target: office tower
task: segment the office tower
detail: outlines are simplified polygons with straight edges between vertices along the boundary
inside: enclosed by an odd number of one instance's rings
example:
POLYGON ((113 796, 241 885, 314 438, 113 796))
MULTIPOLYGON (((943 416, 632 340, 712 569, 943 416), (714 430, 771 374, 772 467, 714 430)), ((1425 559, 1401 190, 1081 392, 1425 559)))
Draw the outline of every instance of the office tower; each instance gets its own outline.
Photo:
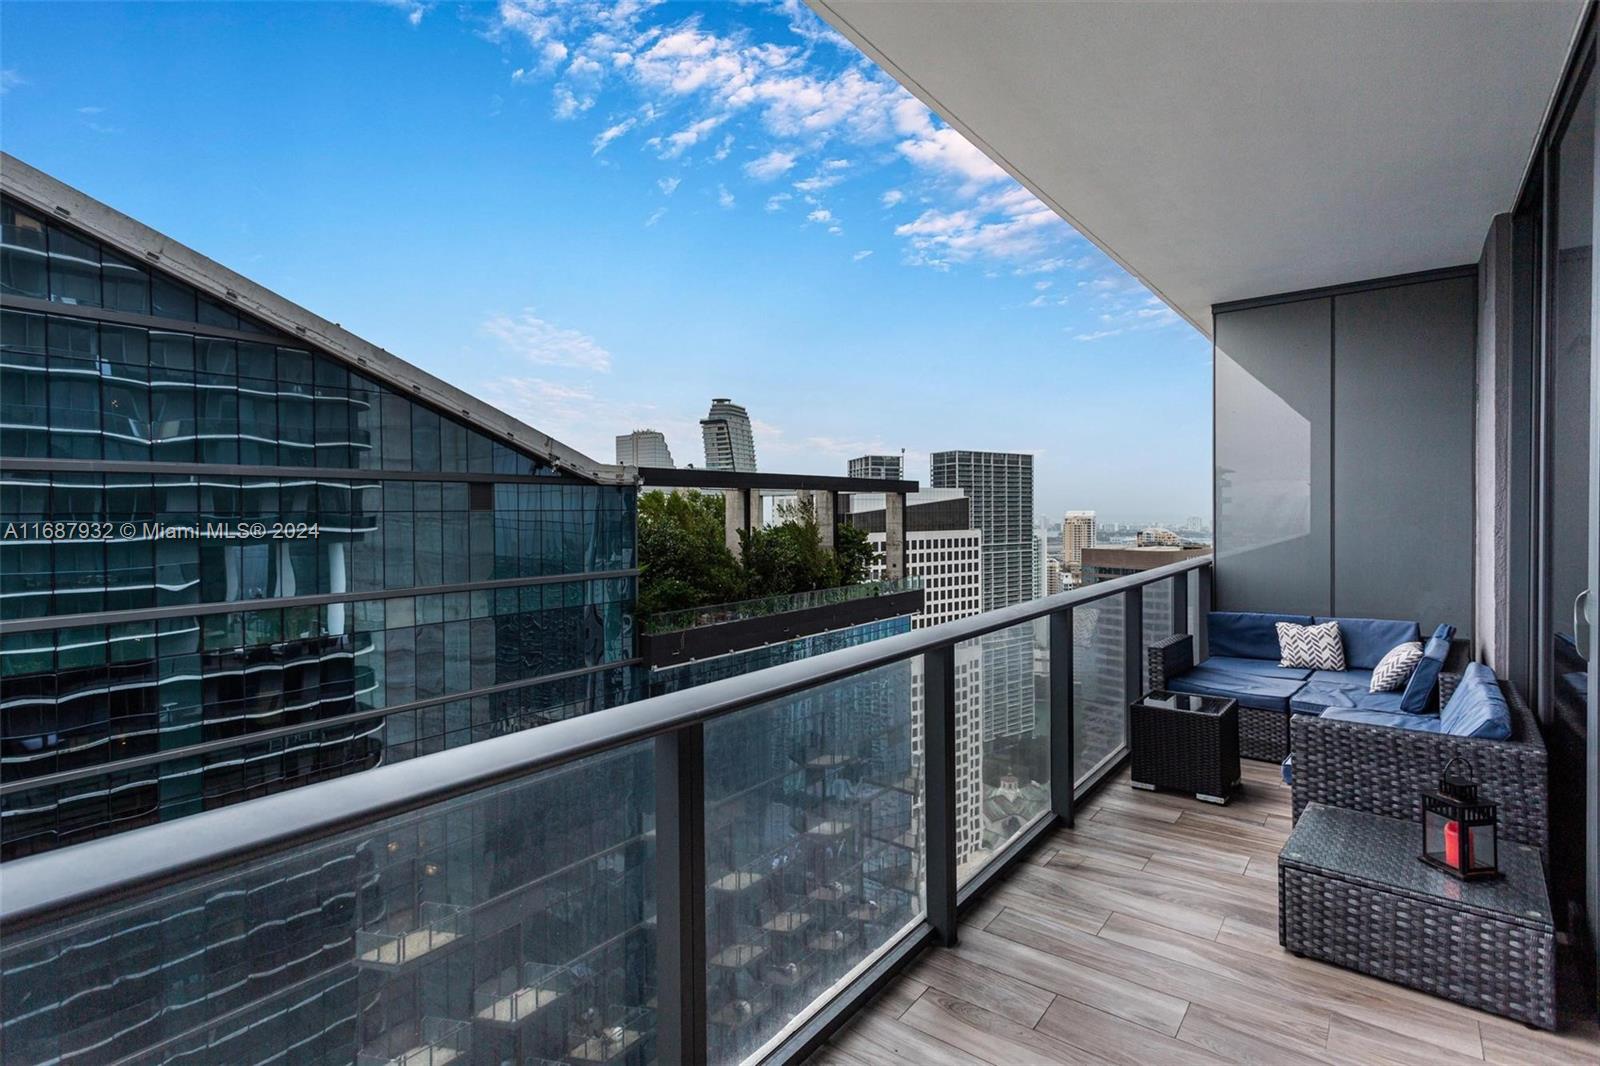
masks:
MULTIPOLYGON (((930 480, 934 487, 963 489, 971 501, 973 525, 982 532, 982 608, 990 610, 1029 600, 1035 592, 1035 560, 1033 506, 1033 456, 1029 454, 954 450, 933 453, 930 459, 930 480)), ((1034 734, 1038 722, 1032 680, 1034 666, 1033 637, 1024 627, 1015 627, 983 637, 983 732, 986 740, 1004 736, 1016 737, 1034 734)))
POLYGON ((701 421, 706 468, 710 470, 737 472, 754 472, 758 469, 750 420, 746 409, 726 398, 714 398, 707 417, 701 421))
POLYGON ((1034 579, 1034 598, 1040 598, 1048 594, 1047 578, 1048 564, 1051 560, 1048 551, 1048 538, 1044 528, 1036 528, 1033 535, 1034 559, 1033 573, 1034 579))
MULTIPOLYGON (((923 628, 980 613, 982 596, 981 532, 970 525, 970 500, 957 489, 929 489, 907 495, 905 508, 906 574, 923 580, 924 607, 912 615, 911 628, 923 628)), ((981 723, 982 647, 969 641, 955 647, 955 707, 957 718, 957 862, 965 862, 980 848, 982 839, 983 751, 981 723)), ((883 494, 867 493, 850 496, 851 511, 844 520, 866 531, 876 550, 868 575, 874 580, 884 579, 885 501, 883 494)), ((913 663, 911 731, 913 758, 922 758, 925 735, 921 662, 913 663)))
POLYGON ((850 459, 848 465, 848 475, 853 478, 866 478, 899 480, 903 478, 904 463, 901 455, 866 455, 850 459))
POLYGON ((0 802, 5 860, 200 811, 621 702, 631 681, 632 637, 635 489, 616 468, 597 463, 165 237, 9 158, 4 181, 3 329, 6 417, 0 437, 6 517, 15 521, 103 520, 106 538, 2 541, 6 785, 51 774, 49 791, 6 790, 0 802), (53 205, 78 204, 66 218, 53 205))
MULTIPOLYGON (((93 839, 364 771, 393 779, 402 760, 626 702, 634 693, 635 489, 620 469, 600 464, 9 156, 0 172, 0 318, 6 415, 0 434, 0 491, 8 520, 104 523, 75 539, 1 539, 5 771, 0 827, 4 859, 94 847, 93 839)), ((615 1005, 648 1003, 651 887, 609 875, 617 853, 646 849, 654 811, 648 752, 633 750, 462 797, 446 810, 398 816, 264 858, 239 892, 189 882, 168 889, 185 943, 151 935, 165 920, 118 922, 41 977, 37 956, 5 956, 7 1060, 441 1062, 465 1053, 474 1010, 503 1015, 534 965, 580 963, 615 1005), (477 963, 463 1004, 418 999, 464 958, 477 963), (497 924, 466 952, 431 949, 472 944, 472 906, 492 898, 497 924), (93 972, 98 989, 68 996, 63 982, 93 972), (576 927, 597 938, 576 949, 562 931, 576 927), (24 984, 42 993, 14 1011, 24 984), (608 802, 593 803, 598 771, 608 802)), ((565 1031, 520 1035, 507 1057, 552 1059, 570 1047, 565 1031)))
POLYGON ((1069 572, 1075 575, 1081 575, 1083 549, 1093 547, 1097 540, 1096 515, 1094 511, 1077 510, 1066 512, 1062 524, 1062 559, 1069 572))
POLYGON ((664 435, 657 430, 641 429, 615 437, 616 451, 616 463, 620 465, 653 468, 674 468, 674 463, 664 435))
POLYGON ((1066 589, 1064 568, 1059 560, 1050 556, 1046 561, 1045 595, 1054 595, 1066 589))
POLYGON ((933 488, 958 488, 964 490, 971 501, 973 525, 983 533, 983 610, 989 610, 1025 601, 1033 596, 1034 552, 1033 455, 959 450, 933 453, 930 460, 930 481, 933 488))

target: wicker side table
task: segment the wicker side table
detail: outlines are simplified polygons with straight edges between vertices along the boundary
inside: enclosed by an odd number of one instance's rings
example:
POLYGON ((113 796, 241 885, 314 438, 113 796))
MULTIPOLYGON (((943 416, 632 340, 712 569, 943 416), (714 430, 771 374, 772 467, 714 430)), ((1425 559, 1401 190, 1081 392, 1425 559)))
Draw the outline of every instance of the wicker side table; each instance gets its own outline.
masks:
POLYGON ((1498 856, 1503 878, 1464 884, 1419 861, 1420 829, 1415 823, 1312 803, 1306 807, 1279 856, 1279 942, 1291 952, 1325 961, 1542 1028, 1555 1028, 1554 931, 1539 851, 1533 848, 1501 841, 1498 856))
POLYGON ((1156 690, 1130 705, 1131 778, 1134 788, 1146 789, 1165 788, 1194 794, 1201 801, 1224 804, 1241 779, 1239 760, 1238 709, 1235 700, 1156 690))

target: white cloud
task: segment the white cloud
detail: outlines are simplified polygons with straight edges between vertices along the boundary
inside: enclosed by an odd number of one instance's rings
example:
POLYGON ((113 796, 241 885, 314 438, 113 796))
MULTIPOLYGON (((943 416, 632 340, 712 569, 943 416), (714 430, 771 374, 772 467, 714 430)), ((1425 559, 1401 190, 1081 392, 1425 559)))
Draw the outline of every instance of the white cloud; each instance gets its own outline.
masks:
POLYGON ((830 211, 824 208, 818 208, 811 211, 807 216, 807 220, 811 222, 828 222, 833 220, 833 216, 830 211))
POLYGON ((746 164, 744 170, 748 175, 757 180, 770 180, 781 175, 791 169, 795 163, 795 153, 774 149, 763 156, 746 164))
POLYGON ((890 189, 883 193, 880 199, 882 204, 886 207, 892 207, 897 205, 903 201, 905 197, 903 192, 898 189, 890 189))
POLYGON ((942 127, 928 133, 900 142, 896 149, 915 165, 939 174, 961 178, 970 185, 979 186, 1009 179, 1008 174, 951 127, 942 127))
POLYGON ((718 202, 721 207, 725 209, 730 209, 735 206, 735 197, 724 184, 718 184, 718 202))
POLYGON ((402 12, 411 26, 418 26, 427 12, 434 5, 416 0, 380 0, 386 6, 395 8, 402 12))
POLYGON ((840 183, 844 179, 836 174, 824 175, 819 174, 793 183, 793 187, 802 192, 813 193, 825 190, 840 183))
POLYGON ((852 164, 850 160, 839 158, 833 158, 824 161, 822 165, 824 170, 840 170, 849 168, 852 164))
POLYGON ((681 183, 681 179, 674 177, 667 177, 658 180, 656 184, 659 190, 665 195, 669 196, 674 193, 681 183))
POLYGON ((498 340, 508 352, 536 364, 572 367, 604 372, 610 371, 612 360, 610 353, 590 337, 576 330, 562 328, 538 317, 530 307, 516 315, 497 313, 484 322, 481 328, 484 333, 498 340))
POLYGON ((784 205, 793 199, 792 193, 778 193, 769 197, 765 204, 765 211, 772 212, 782 210, 784 205))
POLYGON ((700 142, 708 134, 727 119, 725 114, 702 119, 664 138, 653 138, 647 143, 658 148, 661 158, 666 159, 676 158, 689 148, 700 142))
POLYGON ((665 207, 660 207, 651 213, 646 219, 644 223, 644 227, 654 227, 669 210, 665 207))
POLYGON ((712 159, 719 162, 726 159, 730 153, 735 140, 733 134, 727 134, 722 139, 718 147, 713 154, 712 159))
POLYGON ((859 250, 852 254, 852 261, 859 262, 873 255, 873 250, 859 250))
POLYGON ((0 69, 0 95, 4 95, 14 88, 28 84, 28 79, 14 68, 0 69))
POLYGON ((1009 189, 979 197, 970 207, 951 211, 927 209, 913 221, 896 226, 895 233, 909 241, 908 263, 945 269, 956 262, 1036 261, 1046 248, 1076 235, 1057 215, 1018 185, 1009 189))
POLYGON ((564 44, 557 40, 551 40, 546 42, 540 52, 540 70, 547 75, 557 69, 563 60, 567 58, 568 50, 564 44))
POLYGON ((603 150, 612 142, 625 134, 634 127, 637 119, 629 118, 624 121, 611 126, 602 131, 593 141, 593 154, 597 154, 603 150))

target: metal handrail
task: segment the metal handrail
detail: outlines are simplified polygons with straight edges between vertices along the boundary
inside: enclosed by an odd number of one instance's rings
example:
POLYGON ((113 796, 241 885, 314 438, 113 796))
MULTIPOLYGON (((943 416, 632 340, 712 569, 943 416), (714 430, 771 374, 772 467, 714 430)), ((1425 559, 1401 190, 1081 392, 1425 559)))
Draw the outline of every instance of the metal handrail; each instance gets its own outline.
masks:
POLYGON ((246 802, 0 864, 0 933, 7 934, 190 879, 211 874, 292 849, 310 847, 336 835, 712 719, 1104 599, 1212 565, 1209 554, 966 618, 447 750, 246 802))

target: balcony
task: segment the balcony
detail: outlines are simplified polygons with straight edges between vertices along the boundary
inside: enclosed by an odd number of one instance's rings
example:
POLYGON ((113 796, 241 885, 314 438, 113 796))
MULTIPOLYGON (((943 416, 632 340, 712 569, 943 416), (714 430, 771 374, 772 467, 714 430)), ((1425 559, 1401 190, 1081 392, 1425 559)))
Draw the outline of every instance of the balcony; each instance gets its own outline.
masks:
POLYGON ((1290 799, 1272 764, 1247 762, 1243 796, 1224 809, 1125 788, 1129 700, 1144 690, 1142 647, 1178 632, 1196 632, 1210 605, 1208 556, 823 655, 14 862, 4 868, 1 1035, 8 1060, 97 1059, 254 1061, 316 1045, 333 1061, 440 1063, 450 1061, 681 1062, 796 1061, 815 1052, 837 1062, 1371 1061, 1376 1054, 1431 1060, 1562 1060, 1600 1052, 1593 1023, 1547 1034, 1283 952, 1277 941, 1276 855, 1290 828, 1290 799))

